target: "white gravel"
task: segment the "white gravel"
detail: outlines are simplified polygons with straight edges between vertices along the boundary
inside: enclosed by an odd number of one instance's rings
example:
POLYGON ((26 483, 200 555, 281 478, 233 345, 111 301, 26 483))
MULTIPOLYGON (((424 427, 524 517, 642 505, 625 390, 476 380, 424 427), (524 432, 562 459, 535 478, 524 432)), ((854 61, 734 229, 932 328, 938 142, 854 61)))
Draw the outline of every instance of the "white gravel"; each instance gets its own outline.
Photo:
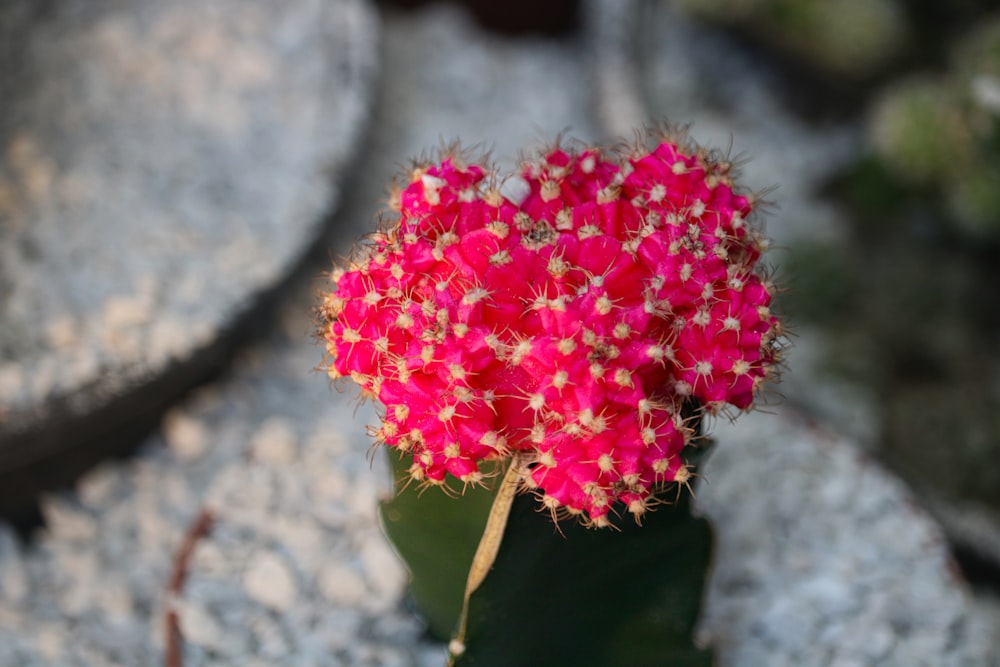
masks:
MULTIPOLYGON (((230 377, 198 392, 166 417, 160 434, 134 460, 107 463, 84 478, 75 493, 45 500, 48 528, 27 552, 0 526, 0 667, 164 664, 164 611, 175 609, 184 635, 184 665, 442 665, 445 648, 423 638, 423 624, 404 604, 405 573, 378 530, 374 506, 390 485, 382 456, 370 457, 365 424, 374 421, 370 406, 357 408, 350 394, 332 393, 324 376, 310 372, 322 355, 308 337, 309 285, 286 304, 273 335, 235 359, 230 377), (173 555, 203 505, 215 515, 214 526, 193 550, 185 588, 178 597, 165 594, 173 555)), ((718 424, 719 445, 698 491, 699 502, 719 528, 719 548, 701 631, 720 645, 722 666, 988 665, 997 658, 990 654, 989 606, 973 605, 954 573, 939 532, 896 480, 859 456, 850 442, 784 416, 758 414, 742 419, 736 429, 718 424)), ((368 157, 346 211, 344 236, 366 228, 396 161, 437 142, 439 135, 493 143, 498 159, 512 158, 525 140, 573 125, 577 136, 591 137, 584 72, 572 45, 538 41, 507 41, 484 36, 454 9, 436 8, 410 15, 388 14, 384 58, 387 76, 368 157)))
POLYGON ((323 214, 340 199, 339 182, 364 133, 376 72, 377 13, 365 0, 297 0, 279 5, 241 0, 176 0, 164 3, 67 0, 40 12, 30 0, 16 0, 0 8, 4 37, 3 116, 0 120, 0 372, 0 406, 7 415, 0 432, 45 428, 46 421, 76 416, 112 401, 209 345, 268 288, 290 272, 323 230, 323 214), (50 414, 67 396, 69 414, 50 414))
MULTIPOLYGON (((346 394, 331 393, 324 375, 311 372, 323 357, 310 338, 311 287, 278 314, 279 333, 235 359, 232 379, 203 389, 165 417, 162 430, 132 462, 106 464, 82 479, 77 493, 46 500, 43 510, 49 527, 28 553, 23 553, 5 528, 0 530, 0 599, 17 602, 0 606, 0 666, 163 664, 166 608, 177 610, 185 636, 184 665, 274 664, 443 665, 444 647, 422 641, 423 623, 403 607, 405 572, 378 529, 375 512, 378 497, 388 491, 388 470, 369 458, 370 441, 363 427, 375 418, 346 394), (217 516, 212 531, 196 547, 183 596, 170 600, 165 592, 174 553, 203 503, 217 516)), ((492 158, 512 169, 521 148, 549 140, 571 124, 577 137, 590 137, 586 78, 572 44, 548 40, 510 41, 484 35, 460 12, 441 8, 414 15, 389 15, 383 47, 387 82, 373 124, 377 128, 341 220, 340 241, 370 231, 391 182, 407 159, 453 139, 493 151, 492 158)), ((124 318, 127 308, 111 309, 124 318)))
POLYGON ((701 632, 719 647, 722 665, 777 667, 800 665, 914 666, 992 665, 1000 658, 994 647, 1000 642, 1000 628, 992 618, 977 611, 967 587, 959 578, 941 530, 920 507, 904 485, 843 437, 808 423, 786 411, 777 414, 755 413, 713 429, 719 441, 697 490, 699 506, 718 528, 717 563, 711 580, 701 632))

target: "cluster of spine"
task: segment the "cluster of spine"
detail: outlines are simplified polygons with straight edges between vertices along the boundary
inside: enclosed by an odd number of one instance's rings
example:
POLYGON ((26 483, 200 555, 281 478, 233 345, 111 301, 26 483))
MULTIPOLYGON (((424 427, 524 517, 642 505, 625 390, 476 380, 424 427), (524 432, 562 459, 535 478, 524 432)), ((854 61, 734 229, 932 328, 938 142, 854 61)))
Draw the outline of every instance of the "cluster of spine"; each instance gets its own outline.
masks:
POLYGON ((334 289, 320 306, 332 377, 349 377, 386 408, 377 438, 414 459, 409 474, 419 482, 441 485, 449 474, 466 484, 481 482, 480 462, 520 454, 522 480, 555 515, 573 514, 589 525, 605 526, 616 501, 639 519, 665 484, 686 482, 690 474, 680 453, 695 434, 686 417, 731 406, 745 410, 778 361, 779 324, 770 311, 770 288, 754 270, 764 242, 747 221, 753 202, 734 190, 728 163, 706 152, 666 138, 652 151, 635 149, 618 164, 594 148, 572 153, 555 147, 521 169, 530 193, 517 203, 501 195, 496 175, 453 155, 436 164, 416 168, 393 202, 399 220, 370 239, 345 268, 333 272, 334 289))

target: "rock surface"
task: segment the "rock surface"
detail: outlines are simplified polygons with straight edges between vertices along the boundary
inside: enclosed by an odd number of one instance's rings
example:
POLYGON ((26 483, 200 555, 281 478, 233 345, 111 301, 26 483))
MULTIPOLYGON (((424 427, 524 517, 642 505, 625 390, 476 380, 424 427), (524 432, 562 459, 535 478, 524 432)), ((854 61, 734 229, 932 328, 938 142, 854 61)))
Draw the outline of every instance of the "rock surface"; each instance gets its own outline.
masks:
POLYGON ((721 665, 780 667, 784 665, 992 665, 1000 658, 996 651, 1000 629, 976 611, 966 585, 959 579, 942 531, 920 507, 905 486, 846 439, 786 413, 745 415, 734 424, 720 424, 712 431, 718 442, 696 490, 699 507, 717 526, 718 546, 701 628, 704 639, 718 647, 721 665))
MULTIPOLYGON (((312 372, 322 353, 309 339, 311 287, 305 283, 277 316, 267 338, 235 358, 231 377, 199 391, 167 415, 161 430, 132 461, 107 463, 82 479, 77 492, 45 501, 49 528, 26 550, 0 527, 0 599, 15 603, 0 605, 0 666, 162 664, 164 651, 163 616, 167 609, 177 610, 184 639, 184 665, 441 665, 446 649, 422 638, 422 623, 403 605, 404 571, 377 529, 374 504, 390 487, 384 458, 372 455, 364 424, 375 422, 371 405, 357 407, 353 392, 332 393, 324 376, 312 372), (176 596, 165 593, 174 554, 202 506, 216 515, 214 527, 193 549, 186 584, 176 596)), ((851 442, 799 421, 787 407, 780 415, 758 414, 742 418, 735 427, 713 425, 719 442, 697 494, 702 507, 719 525, 719 559, 711 581, 701 632, 719 646, 722 665, 989 665, 995 606, 983 597, 974 605, 953 570, 939 532, 896 480, 858 454, 851 442)), ((370 229, 388 181, 404 158, 452 137, 492 143, 501 166, 512 162, 519 148, 573 124, 576 136, 593 137, 583 60, 572 44, 548 41, 505 41, 483 35, 458 10, 435 8, 413 14, 386 14, 383 61, 387 72, 360 181, 343 207, 333 253, 343 255, 349 240, 370 229)))
POLYGON ((376 72, 377 24, 373 10, 361 0, 301 0, 280 4, 226 0, 159 3, 145 0, 41 3, 17 0, 0 6, 3 72, 0 118, 0 407, 0 473, 6 499, 31 466, 71 450, 106 444, 117 427, 147 419, 222 361, 222 345, 268 293, 289 276, 324 231, 324 216, 341 198, 339 186, 364 135, 376 72))

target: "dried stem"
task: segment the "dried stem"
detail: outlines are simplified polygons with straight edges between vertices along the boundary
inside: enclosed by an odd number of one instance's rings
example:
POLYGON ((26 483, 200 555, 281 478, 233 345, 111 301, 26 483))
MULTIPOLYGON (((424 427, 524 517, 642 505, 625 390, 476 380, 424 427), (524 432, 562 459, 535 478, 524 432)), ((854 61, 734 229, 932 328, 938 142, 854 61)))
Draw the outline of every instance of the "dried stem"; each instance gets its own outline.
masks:
POLYGON ((470 599, 473 592, 481 585, 494 563, 500 547, 512 505, 518 489, 518 478, 521 473, 522 463, 521 454, 514 454, 492 505, 482 536, 471 564, 465 592, 458 630, 449 644, 449 667, 453 665, 454 659, 464 652, 470 599))
POLYGON ((182 639, 178 615, 173 603, 182 593, 187 578, 189 562, 197 542, 208 534, 211 529, 214 518, 209 510, 203 507, 188 529, 180 546, 175 554, 170 578, 167 587, 168 600, 164 619, 165 625, 165 667, 183 667, 182 639))

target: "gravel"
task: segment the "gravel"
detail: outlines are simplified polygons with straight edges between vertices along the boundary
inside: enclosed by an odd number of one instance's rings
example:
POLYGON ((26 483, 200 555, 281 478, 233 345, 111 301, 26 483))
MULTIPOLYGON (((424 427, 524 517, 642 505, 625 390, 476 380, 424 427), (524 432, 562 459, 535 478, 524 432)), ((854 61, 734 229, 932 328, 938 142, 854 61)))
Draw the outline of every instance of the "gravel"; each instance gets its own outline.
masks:
MULTIPOLYGON (((376 421, 370 404, 358 405, 352 393, 332 393, 324 375, 312 372, 322 353, 309 339, 312 284, 287 299, 268 337, 236 357, 228 377, 200 390, 166 416, 160 430, 133 460, 106 463, 83 478, 75 491, 44 500, 47 527, 27 549, 0 527, 0 666, 163 664, 169 611, 179 619, 184 665, 442 665, 446 649, 425 637, 423 624, 405 603, 406 573, 377 528, 375 505, 390 489, 384 457, 371 451, 364 425, 376 421), (193 544, 183 585, 168 593, 175 554, 204 511, 212 517, 211 528, 193 544)), ((717 644, 722 666, 988 665, 996 661, 995 607, 982 597, 974 603, 955 573, 939 531, 896 479, 859 454, 854 442, 806 423, 787 408, 776 414, 752 414, 736 425, 715 424, 719 443, 697 490, 699 504, 718 526, 718 555, 699 633, 717 644)), ((415 14, 386 14, 383 56, 386 74, 373 135, 332 244, 335 253, 346 253, 346 239, 366 230, 399 160, 451 136, 490 143, 500 164, 509 166, 518 148, 573 124, 576 136, 593 137, 582 59, 572 43, 502 40, 482 34, 454 8, 435 7, 415 14)))
MULTIPOLYGON (((323 355, 311 338, 312 286, 306 283, 277 316, 275 334, 233 360, 231 378, 204 388, 164 417, 161 430, 132 461, 106 463, 83 478, 75 492, 45 498, 42 509, 48 526, 26 553, 6 529, 0 529, 0 593, 17 603, 0 607, 0 666, 162 664, 165 653, 165 613, 173 609, 180 620, 184 665, 260 664, 441 665, 445 648, 422 639, 423 623, 402 604, 406 573, 377 528, 376 502, 389 488, 389 472, 380 457, 371 458, 365 424, 375 422, 370 406, 358 407, 352 395, 332 393, 324 375, 313 372, 323 355), (181 595, 167 593, 175 552, 204 507, 215 517, 210 533, 196 542, 181 595)), ((517 42, 485 36, 462 13, 442 8, 411 16, 389 14, 382 56, 388 79, 372 122, 377 127, 362 161, 350 169, 360 174, 331 240, 334 252, 345 253, 348 241, 372 229, 374 216, 405 159, 458 136, 469 146, 478 143, 500 163, 512 169, 520 149, 551 138, 571 124, 577 136, 588 137, 587 85, 572 43, 537 40, 517 42)))
POLYGON ((700 632, 717 647, 722 665, 781 667, 785 665, 932 666, 997 664, 1000 626, 976 607, 966 584, 959 577, 943 534, 904 485, 847 439, 784 410, 775 414, 755 413, 740 418, 735 424, 718 424, 713 432, 718 442, 696 491, 699 508, 712 520, 718 532, 717 562, 711 579, 700 632))
POLYGON ((377 16, 363 0, 298 0, 283 4, 238 0, 151 2, 147 0, 63 0, 45 9, 30 0, 17 0, 0 5, 3 108, 0 114, 0 353, 0 471, 18 469, 87 442, 163 399, 160 378, 177 376, 177 366, 219 364, 218 355, 205 355, 276 284, 287 277, 324 231, 324 214, 340 199, 339 183, 364 134, 376 73, 377 16), (98 424, 86 418, 105 410, 98 424))

